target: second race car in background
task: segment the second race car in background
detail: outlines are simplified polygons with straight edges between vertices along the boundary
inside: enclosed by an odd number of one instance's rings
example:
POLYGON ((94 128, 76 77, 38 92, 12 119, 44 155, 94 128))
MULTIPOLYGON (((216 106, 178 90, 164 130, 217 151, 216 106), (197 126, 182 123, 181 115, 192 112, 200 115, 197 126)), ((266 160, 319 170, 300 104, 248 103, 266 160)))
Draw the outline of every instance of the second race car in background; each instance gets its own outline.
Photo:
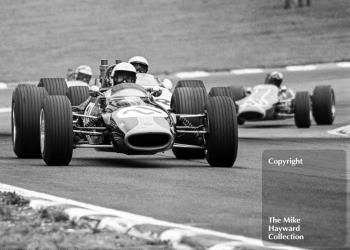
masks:
POLYGON ((234 86, 226 87, 216 87, 212 88, 209 94, 210 96, 225 95, 230 97, 235 101, 237 111, 238 123, 242 125, 246 122, 250 122, 272 120, 281 120, 294 118, 295 124, 298 128, 309 128, 311 125, 311 113, 317 125, 332 125, 336 115, 335 96, 333 88, 329 85, 316 86, 311 96, 308 91, 301 91, 286 95, 286 87, 279 88, 270 84, 261 84, 250 88, 238 87, 234 86))

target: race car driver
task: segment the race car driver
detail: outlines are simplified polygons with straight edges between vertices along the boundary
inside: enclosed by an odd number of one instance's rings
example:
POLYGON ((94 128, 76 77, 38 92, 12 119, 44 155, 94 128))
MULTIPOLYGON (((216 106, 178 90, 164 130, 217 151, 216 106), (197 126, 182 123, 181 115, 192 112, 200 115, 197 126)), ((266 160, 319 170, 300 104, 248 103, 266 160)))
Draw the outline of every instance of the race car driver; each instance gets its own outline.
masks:
POLYGON ((149 64, 146 58, 141 56, 135 56, 131 58, 130 58, 128 62, 134 66, 136 70, 137 74, 137 78, 136 83, 140 85, 145 87, 151 85, 153 86, 156 82, 159 86, 169 89, 173 88, 172 87, 172 83, 169 79, 165 78, 162 79, 151 74, 147 73, 149 68, 149 64))
POLYGON ((114 68, 115 68, 116 65, 123 62, 122 60, 117 59, 115 62, 115 64, 110 65, 106 70, 105 76, 103 82, 102 80, 103 84, 101 84, 102 89, 103 88, 107 88, 112 86, 113 84, 113 80, 111 76, 114 68))
MULTIPOLYGON (((112 81, 112 85, 105 89, 103 95, 105 98, 100 98, 98 102, 96 102, 96 98, 99 94, 92 96, 92 95, 83 103, 76 109, 80 110, 84 110, 90 105, 88 113, 89 115, 98 116, 100 113, 100 111, 105 112, 107 107, 106 99, 112 96, 113 92, 113 87, 123 83, 135 83, 136 79, 136 70, 134 66, 129 63, 123 62, 115 65, 111 74, 112 81)), ((97 119, 89 122, 88 126, 98 126, 103 124, 101 119, 97 119)))
POLYGON ((288 88, 284 85, 282 85, 283 79, 284 77, 282 73, 278 71, 274 71, 266 76, 265 80, 265 84, 271 84, 276 86, 279 90, 280 91, 279 94, 282 100, 293 98, 295 94, 294 93, 290 88, 288 88))
POLYGON ((121 83, 135 83, 136 81, 136 70, 134 66, 132 64, 124 62, 121 62, 114 67, 112 73, 111 72, 111 77, 113 80, 113 86, 117 85, 121 83))
POLYGON ((265 84, 270 84, 274 85, 280 89, 283 81, 283 74, 281 72, 275 71, 273 72, 269 74, 268 73, 265 79, 265 84))
POLYGON ((87 83, 88 85, 92 77, 92 71, 91 67, 90 67, 86 65, 81 65, 77 67, 75 71, 76 79, 77 81, 81 81, 87 83))
POLYGON ((146 73, 148 72, 149 64, 146 58, 145 58, 141 56, 135 56, 131 58, 130 58, 128 62, 128 63, 132 64, 135 68, 137 73, 146 73))

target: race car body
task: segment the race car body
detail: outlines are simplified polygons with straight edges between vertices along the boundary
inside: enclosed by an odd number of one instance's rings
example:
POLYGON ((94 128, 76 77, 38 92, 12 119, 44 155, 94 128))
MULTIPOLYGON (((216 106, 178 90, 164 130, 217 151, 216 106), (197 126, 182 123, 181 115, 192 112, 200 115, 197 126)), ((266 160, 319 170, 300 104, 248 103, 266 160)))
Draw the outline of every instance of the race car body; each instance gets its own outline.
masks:
POLYGON ((283 99, 279 89, 276 86, 264 84, 255 86, 251 91, 251 93, 242 99, 238 100, 236 103, 238 107, 238 117, 245 121, 271 120, 280 119, 285 119, 291 117, 292 115, 291 103, 294 96, 292 96, 288 99, 283 99))
POLYGON ((116 152, 128 154, 152 154, 166 150, 172 147, 174 139, 174 122, 170 114, 161 108, 154 102, 150 100, 147 91, 143 88, 135 84, 121 84, 110 89, 102 95, 95 98, 91 98, 82 115, 79 113, 73 113, 73 117, 77 117, 76 124, 77 128, 76 132, 83 140, 78 142, 87 142, 92 145, 103 145, 103 142, 111 141, 111 144, 107 145, 105 149, 110 149, 112 144, 116 152), (97 135, 96 132, 91 135, 82 131, 80 135, 79 130, 88 127, 105 127, 109 133, 102 133, 97 135))

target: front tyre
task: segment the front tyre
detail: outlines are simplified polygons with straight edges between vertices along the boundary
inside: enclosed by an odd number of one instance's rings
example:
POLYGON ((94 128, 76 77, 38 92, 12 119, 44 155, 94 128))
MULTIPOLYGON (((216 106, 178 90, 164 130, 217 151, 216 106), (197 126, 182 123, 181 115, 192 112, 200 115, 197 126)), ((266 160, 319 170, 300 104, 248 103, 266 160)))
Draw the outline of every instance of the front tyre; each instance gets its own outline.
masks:
POLYGON ((295 113, 294 117, 295 123, 298 128, 308 128, 311 126, 310 111, 310 104, 311 106, 309 93, 306 91, 300 91, 302 92, 297 92, 295 97, 294 104, 295 113))
POLYGON ((72 158, 73 146, 73 139, 72 116, 71 105, 69 99, 65 96, 48 96, 43 102, 40 117, 40 145, 42 157, 47 165, 68 165, 72 158))
POLYGON ((334 90, 328 85, 324 85, 326 86, 316 86, 314 90, 313 89, 312 102, 312 112, 315 122, 319 125, 329 125, 333 124, 335 117, 336 112, 335 101, 335 97, 334 90))
POLYGON ((39 120, 41 104, 45 97, 48 95, 45 89, 27 85, 19 85, 14 91, 12 97, 11 128, 12 126, 12 139, 13 149, 18 158, 41 158, 40 147, 39 120))
MULTIPOLYGON (((204 113, 206 102, 207 104, 207 94, 205 88, 195 87, 181 87, 175 89, 171 101, 171 107, 176 114, 200 114, 204 113)), ((205 158, 205 154, 204 149, 178 148, 174 147, 172 150, 177 159, 201 159, 205 158)), ((175 139, 175 143, 192 145, 199 146, 203 145, 203 139, 201 135, 193 133, 195 134, 177 134, 175 139)), ((204 124, 204 118, 184 118, 182 119, 178 119, 176 126, 197 127, 204 124)))
POLYGON ((232 167, 235 161, 237 156, 238 144, 238 132, 237 117, 234 103, 229 97, 219 96, 214 97, 209 97, 207 109, 208 121, 208 133, 206 137, 207 148, 207 152, 206 157, 209 164, 213 167, 232 167))
MULTIPOLYGON (((241 86, 239 87, 235 86, 231 86, 229 87, 215 87, 211 88, 210 93, 209 91, 209 96, 227 96, 229 97, 235 102, 242 99, 246 96, 244 88, 241 86)), ((246 122, 244 120, 238 117, 237 119, 238 123, 238 125, 242 125, 246 122)))

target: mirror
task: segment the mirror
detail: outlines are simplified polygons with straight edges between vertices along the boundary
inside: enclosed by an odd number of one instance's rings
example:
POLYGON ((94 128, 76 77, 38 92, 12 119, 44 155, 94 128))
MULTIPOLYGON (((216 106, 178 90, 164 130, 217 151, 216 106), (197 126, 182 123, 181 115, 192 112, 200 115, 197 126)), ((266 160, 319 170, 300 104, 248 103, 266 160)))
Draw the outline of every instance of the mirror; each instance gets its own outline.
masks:
POLYGON ((152 95, 155 97, 159 97, 162 93, 162 91, 160 87, 158 86, 153 86, 152 91, 152 95))
POLYGON ((251 87, 247 87, 245 90, 245 95, 250 95, 252 92, 252 88, 251 87))

